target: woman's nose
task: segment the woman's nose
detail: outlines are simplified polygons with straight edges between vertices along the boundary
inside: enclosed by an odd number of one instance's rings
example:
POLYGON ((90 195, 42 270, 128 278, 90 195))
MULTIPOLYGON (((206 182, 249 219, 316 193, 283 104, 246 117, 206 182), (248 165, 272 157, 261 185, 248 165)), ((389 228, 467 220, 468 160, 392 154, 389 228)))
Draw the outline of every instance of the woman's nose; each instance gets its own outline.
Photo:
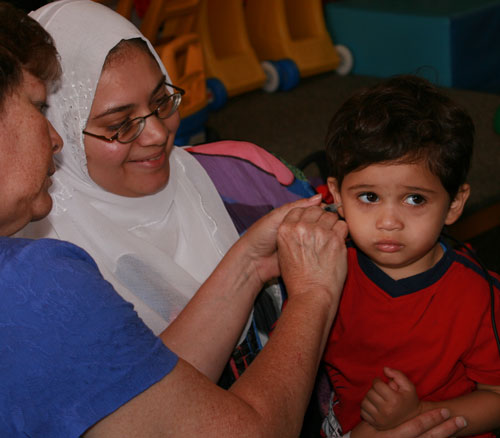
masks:
POLYGON ((49 133, 51 140, 52 144, 53 154, 57 154, 58 153, 62 150, 63 146, 63 141, 61 137, 50 122, 48 121, 47 121, 49 128, 49 133))
POLYGON ((146 119, 143 131, 137 140, 139 145, 143 146, 160 145, 165 144, 169 136, 175 136, 179 123, 179 117, 177 112, 167 119, 161 119, 154 114, 146 119))
POLYGON ((395 206, 384 206, 379 209, 376 224, 377 228, 382 230, 391 231, 400 230, 405 226, 395 206))

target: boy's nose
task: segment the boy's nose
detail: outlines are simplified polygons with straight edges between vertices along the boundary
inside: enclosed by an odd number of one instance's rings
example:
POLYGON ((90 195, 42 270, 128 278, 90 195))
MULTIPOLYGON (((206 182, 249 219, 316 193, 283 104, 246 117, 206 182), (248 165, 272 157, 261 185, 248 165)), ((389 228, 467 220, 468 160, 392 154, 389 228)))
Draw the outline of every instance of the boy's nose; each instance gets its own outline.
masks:
POLYGON ((377 228, 383 230, 390 231, 401 230, 404 226, 403 222, 398 214, 397 209, 391 206, 387 206, 389 207, 382 208, 379 212, 376 223, 377 228))

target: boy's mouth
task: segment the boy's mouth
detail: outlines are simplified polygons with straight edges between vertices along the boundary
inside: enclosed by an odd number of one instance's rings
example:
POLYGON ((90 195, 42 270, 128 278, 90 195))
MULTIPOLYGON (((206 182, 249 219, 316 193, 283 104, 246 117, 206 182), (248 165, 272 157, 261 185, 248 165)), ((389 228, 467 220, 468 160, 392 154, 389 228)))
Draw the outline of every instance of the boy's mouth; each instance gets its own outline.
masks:
POLYGON ((391 240, 382 240, 377 242, 376 241, 375 246, 379 251, 384 252, 391 253, 399 251, 403 248, 404 245, 399 242, 391 240))

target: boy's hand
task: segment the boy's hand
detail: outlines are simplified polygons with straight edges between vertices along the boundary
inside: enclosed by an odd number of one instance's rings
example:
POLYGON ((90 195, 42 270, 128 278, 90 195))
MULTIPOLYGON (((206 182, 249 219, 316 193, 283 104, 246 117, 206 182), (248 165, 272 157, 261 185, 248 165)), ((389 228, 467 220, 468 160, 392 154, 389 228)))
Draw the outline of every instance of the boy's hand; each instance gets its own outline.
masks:
POLYGON ((389 379, 388 384, 378 378, 374 379, 372 387, 366 395, 361 405, 361 417, 378 430, 387 430, 395 427, 420 413, 420 402, 413 384, 402 372, 385 367, 383 372, 389 379))

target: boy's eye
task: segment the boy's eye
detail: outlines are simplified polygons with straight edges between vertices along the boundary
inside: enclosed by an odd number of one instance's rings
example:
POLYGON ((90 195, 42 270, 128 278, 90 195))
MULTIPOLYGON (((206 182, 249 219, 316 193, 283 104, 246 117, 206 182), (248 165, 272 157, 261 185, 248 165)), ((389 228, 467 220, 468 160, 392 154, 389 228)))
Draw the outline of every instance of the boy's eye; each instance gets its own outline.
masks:
POLYGON ((366 203, 373 203, 378 201, 379 199, 377 195, 375 193, 371 192, 367 192, 359 195, 358 198, 361 202, 366 203))
POLYGON ((425 198, 420 195, 416 194, 410 194, 405 200, 405 202, 411 205, 415 205, 415 206, 424 204, 425 202, 425 198))

